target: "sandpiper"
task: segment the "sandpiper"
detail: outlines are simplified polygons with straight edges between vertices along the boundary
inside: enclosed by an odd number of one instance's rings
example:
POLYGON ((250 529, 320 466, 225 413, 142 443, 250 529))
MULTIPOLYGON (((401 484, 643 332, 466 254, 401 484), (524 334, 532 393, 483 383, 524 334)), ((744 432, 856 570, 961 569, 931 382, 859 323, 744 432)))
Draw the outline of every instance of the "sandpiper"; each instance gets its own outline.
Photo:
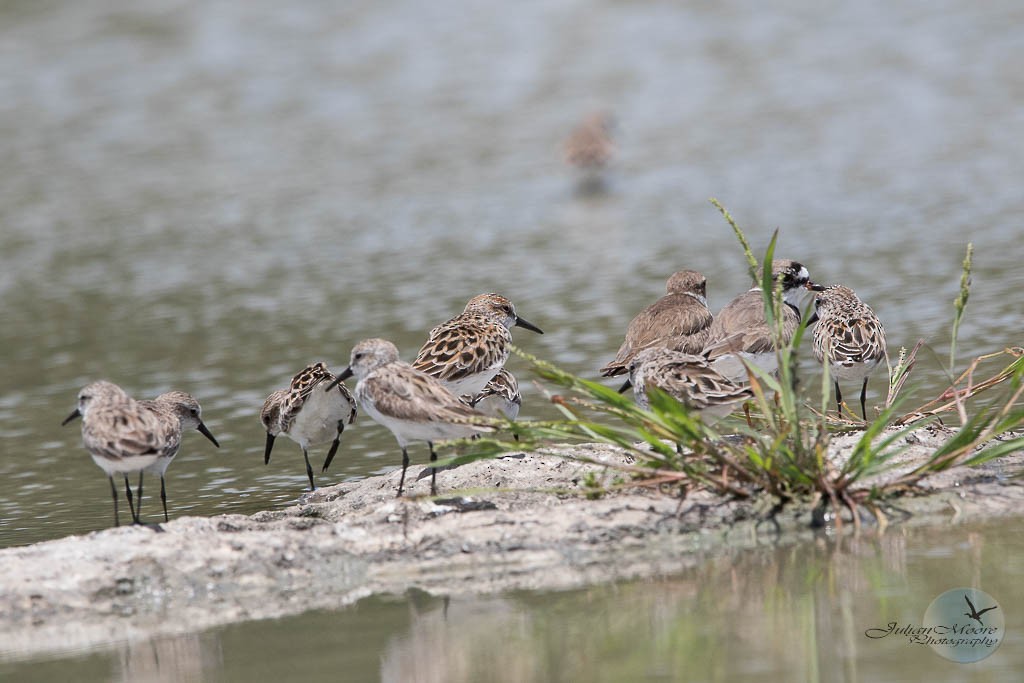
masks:
POLYGON ((625 338, 614 359, 599 370, 602 376, 611 377, 625 373, 634 357, 642 350, 653 347, 665 348, 691 354, 697 354, 704 348, 713 319, 706 302, 706 279, 701 273, 691 270, 683 270, 673 274, 666 283, 666 294, 635 316, 629 324, 625 338))
POLYGON ((839 380, 862 381, 860 398, 863 418, 867 421, 866 406, 866 388, 870 374, 886 357, 886 344, 883 326, 872 310, 848 287, 836 284, 828 286, 813 285, 809 288, 818 293, 815 298, 815 310, 808 323, 816 323, 813 332, 813 352, 818 361, 823 363, 827 361, 834 383, 838 413, 842 416, 842 399, 839 380))
POLYGON ((260 412, 260 419, 267 432, 264 463, 268 465, 275 438, 282 433, 299 444, 302 450, 311 490, 315 490, 314 475, 308 456, 308 447, 333 441, 322 468, 322 473, 327 470, 337 451, 346 424, 351 424, 356 416, 355 400, 346 385, 337 380, 322 361, 306 367, 292 378, 289 388, 276 390, 267 397, 260 412))
POLYGON ((169 520, 167 509, 165 478, 165 472, 179 450, 181 439, 185 430, 196 429, 219 449, 219 443, 202 421, 201 408, 197 400, 188 393, 180 391, 171 391, 162 394, 152 400, 139 401, 140 405, 158 413, 162 419, 169 420, 171 424, 177 425, 177 429, 169 436, 169 440, 157 461, 144 470, 160 476, 161 486, 160 492, 165 522, 169 520))
POLYGON ((740 404, 754 397, 751 389, 731 381, 718 373, 704 357, 661 348, 649 348, 642 351, 633 358, 629 366, 629 379, 620 389, 620 393, 632 386, 637 404, 646 409, 650 406, 646 391, 649 386, 654 386, 669 394, 693 412, 697 413, 707 425, 713 424, 732 412, 740 404))
POLYGON ((503 417, 514 421, 518 416, 522 402, 522 398, 516 378, 507 369, 502 368, 487 384, 481 392, 474 396, 463 395, 459 400, 482 413, 491 417, 499 418, 503 417))
MULTIPOLYGON (((358 381, 354 391, 355 398, 364 413, 393 433, 402 450, 402 472, 397 495, 401 496, 409 460, 407 448, 411 442, 424 441, 429 445, 431 463, 438 459, 434 450, 434 441, 468 437, 478 433, 492 431, 493 427, 473 421, 487 418, 464 404, 440 381, 419 371, 400 360, 397 348, 389 341, 377 338, 360 341, 352 350, 350 365, 337 376, 332 385, 354 375, 358 381)), ((436 494, 436 470, 432 469, 431 482, 431 495, 436 494)))
POLYGON ((113 478, 115 474, 123 476, 128 500, 134 524, 141 524, 140 514, 143 491, 143 471, 154 464, 163 455, 177 428, 158 414, 135 401, 122 389, 111 382, 100 381, 88 384, 79 392, 77 408, 60 424, 65 425, 78 417, 82 417, 82 433, 83 443, 97 465, 107 474, 114 503, 115 526, 119 526, 117 491, 113 478), (134 504, 128 474, 139 472, 139 481, 137 490, 138 506, 134 504))
POLYGON ((587 173, 594 173, 605 167, 611 160, 616 149, 611 135, 613 124, 612 116, 604 112, 595 112, 587 116, 570 134, 564 144, 563 149, 565 162, 587 173))
MULTIPOLYGON (((778 360, 772 332, 765 317, 764 302, 761 287, 756 286, 732 300, 716 315, 710 328, 706 345, 702 353, 720 374, 736 384, 749 382, 748 373, 743 361, 759 368, 766 373, 775 373, 778 367, 778 360)), ((781 283, 784 304, 781 308, 782 320, 782 343, 789 343, 800 324, 801 314, 799 309, 806 295, 810 280, 808 270, 801 263, 790 260, 774 260, 772 264, 772 277, 781 283)))
POLYGON ((411 365, 416 369, 439 380, 456 396, 479 394, 504 365, 510 354, 511 335, 510 328, 516 325, 543 335, 541 329, 517 315, 514 307, 508 299, 496 293, 476 295, 469 301, 461 314, 432 329, 427 340, 411 365))

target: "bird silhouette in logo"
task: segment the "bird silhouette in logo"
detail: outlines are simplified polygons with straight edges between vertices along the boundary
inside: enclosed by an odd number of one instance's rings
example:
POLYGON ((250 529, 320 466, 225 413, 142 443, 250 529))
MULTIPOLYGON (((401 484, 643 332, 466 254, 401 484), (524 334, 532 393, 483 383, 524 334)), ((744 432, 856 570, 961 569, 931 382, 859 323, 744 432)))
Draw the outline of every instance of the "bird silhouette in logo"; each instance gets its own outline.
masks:
POLYGON ((985 613, 991 610, 997 609, 998 605, 986 608, 979 611, 977 610, 966 594, 964 596, 971 612, 965 612, 964 615, 975 620, 980 624, 984 626, 981 616, 985 613))

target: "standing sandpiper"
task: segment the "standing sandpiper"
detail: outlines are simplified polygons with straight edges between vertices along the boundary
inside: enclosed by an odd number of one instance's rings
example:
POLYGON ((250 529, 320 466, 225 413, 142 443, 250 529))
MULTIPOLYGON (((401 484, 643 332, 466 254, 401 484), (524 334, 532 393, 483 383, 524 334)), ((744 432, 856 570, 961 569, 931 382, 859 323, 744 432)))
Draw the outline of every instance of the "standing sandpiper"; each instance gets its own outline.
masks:
POLYGON ((850 288, 840 285, 812 285, 811 290, 818 292, 815 301, 815 310, 808 323, 816 323, 813 332, 813 352, 819 362, 828 362, 830 372, 834 382, 838 413, 842 416, 842 397, 838 380, 863 381, 860 397, 863 419, 867 421, 866 406, 866 389, 869 375, 886 357, 886 346, 884 328, 874 313, 850 288))
POLYGON ((339 382, 323 362, 318 362, 305 368, 293 377, 288 389, 276 390, 268 396, 260 412, 260 419, 267 432, 264 463, 268 465, 275 438, 282 433, 299 444, 302 450, 311 491, 315 489, 313 471, 308 458, 308 447, 333 441, 322 468, 322 473, 327 470, 337 451, 346 424, 351 424, 356 416, 355 400, 345 384, 339 382))
POLYGON ((412 364, 414 368, 441 381, 455 395, 478 395, 508 360, 512 340, 510 328, 516 325, 543 335, 539 327, 518 316, 511 302, 500 294, 480 294, 470 300, 461 314, 433 328, 412 364))
POLYGON ((614 359, 599 370, 602 376, 612 377, 626 373, 635 355, 646 348, 659 347, 695 355, 704 348, 713 319, 706 302, 706 279, 700 272, 684 270, 673 274, 666 283, 666 294, 635 316, 629 324, 625 338, 614 359))
MULTIPOLYGON (((397 495, 401 496, 409 460, 407 449, 410 442, 425 441, 429 446, 431 463, 437 459, 433 444, 438 440, 462 438, 493 430, 491 426, 473 422, 486 417, 464 404, 437 379, 421 372, 400 360, 397 348, 388 340, 373 338, 359 342, 352 350, 350 364, 334 381, 332 385, 354 375, 358 381, 354 391, 355 398, 364 413, 393 433, 402 450, 402 472, 397 495)), ((436 470, 431 471, 431 495, 436 494, 436 470)))
POLYGON ((107 474, 114 503, 115 526, 119 526, 118 499, 114 476, 123 476, 128 500, 134 524, 141 524, 140 515, 143 492, 143 471, 154 464, 165 451, 167 444, 172 440, 177 427, 131 398, 123 389, 108 381, 99 381, 85 385, 78 394, 78 407, 60 424, 65 425, 78 417, 82 417, 82 433, 83 443, 97 465, 107 474), (134 503, 128 475, 139 472, 139 481, 137 491, 138 507, 134 503))
POLYGON ((177 424, 178 428, 168 443, 166 448, 154 464, 147 467, 145 471, 160 476, 161 486, 160 492, 165 522, 169 521, 166 496, 165 473, 178 451, 184 430, 196 429, 219 449, 219 443, 202 421, 201 408, 197 400, 189 394, 181 391, 171 391, 163 394, 152 400, 139 401, 140 405, 158 413, 162 419, 169 420, 171 424, 177 424))

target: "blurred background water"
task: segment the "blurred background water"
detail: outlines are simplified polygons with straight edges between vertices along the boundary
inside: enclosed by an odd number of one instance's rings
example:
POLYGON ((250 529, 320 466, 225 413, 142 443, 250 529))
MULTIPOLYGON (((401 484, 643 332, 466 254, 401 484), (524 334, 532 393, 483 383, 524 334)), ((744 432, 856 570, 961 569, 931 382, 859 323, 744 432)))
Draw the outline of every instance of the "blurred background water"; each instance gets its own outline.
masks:
MULTIPOLYGON (((952 308, 966 242, 976 245, 972 295, 961 335, 961 358, 1022 343, 1024 174, 1024 7, 1015 2, 775 3, 771 9, 739 2, 523 1, 514 5, 437 2, 7 0, 0 13, 0 547, 104 528, 111 517, 107 482, 81 447, 78 426, 60 427, 82 384, 107 377, 141 398, 175 387, 197 395, 221 450, 190 434, 167 476, 171 515, 247 512, 293 504, 306 485, 299 447, 280 441, 269 467, 262 465, 264 435, 257 414, 264 397, 313 359, 343 368, 353 343, 367 336, 390 337, 410 360, 431 326, 459 312, 467 299, 485 290, 504 292, 545 335, 515 331, 522 348, 589 377, 614 354, 630 316, 661 294, 667 274, 685 267, 705 272, 712 311, 750 285, 732 232, 707 199, 716 196, 732 211, 759 251, 780 227, 779 255, 802 260, 817 281, 847 283, 872 305, 885 324, 891 349, 928 340, 914 384, 921 400, 942 390, 952 308), (603 195, 582 195, 561 159, 561 142, 582 117, 596 109, 614 113, 618 152, 603 195)), ((348 432, 324 485, 390 470, 400 462, 392 435, 363 417, 348 432)), ((546 414, 528 381, 524 416, 546 414)), ((145 509, 159 510, 151 481, 145 509)))
MULTIPOLYGON (((715 195, 729 207, 760 251, 780 227, 779 254, 802 260, 817 280, 847 282, 875 307, 895 349, 923 337, 944 357, 965 242, 976 244, 974 289, 962 335, 963 356, 1021 343, 1024 75, 1014 59, 1024 52, 1018 3, 787 4, 774 11, 752 11, 741 3, 530 2, 488 9, 455 2, 6 2, 0 9, 0 294, 4 323, 0 328, 0 546, 104 527, 109 518, 106 481, 80 446, 78 427, 59 428, 82 384, 107 377, 141 398, 175 387, 195 393, 222 450, 190 434, 167 479, 174 515, 248 512, 293 502, 304 487, 298 446, 283 441, 268 468, 262 462, 263 433, 256 414, 264 397, 313 359, 344 368, 352 343, 370 335, 391 338, 410 359, 433 325, 457 313, 472 294, 500 290, 546 334, 515 333, 522 348, 590 377, 615 352, 629 318, 661 293, 668 273, 689 266, 707 274, 713 311, 748 286, 745 264, 729 227, 707 200, 715 195), (561 141, 584 115, 599 108, 615 114, 618 152, 605 195, 582 196, 561 159, 561 141)), ((399 462, 391 435, 364 418, 351 429, 324 484, 388 470, 399 462)), ((916 381, 922 395, 940 390, 945 375, 926 350, 916 381)), ((526 416, 544 412, 527 387, 526 416)))

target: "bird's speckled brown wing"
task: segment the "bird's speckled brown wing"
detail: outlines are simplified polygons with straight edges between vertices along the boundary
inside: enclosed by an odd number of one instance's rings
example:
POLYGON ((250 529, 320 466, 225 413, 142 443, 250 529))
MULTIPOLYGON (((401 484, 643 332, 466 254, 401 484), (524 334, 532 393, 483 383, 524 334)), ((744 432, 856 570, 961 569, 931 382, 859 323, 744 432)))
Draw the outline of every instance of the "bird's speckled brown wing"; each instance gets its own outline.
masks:
POLYGON ((754 394, 749 388, 737 385, 722 376, 704 362, 670 362, 658 363, 651 373, 645 372, 645 384, 653 384, 693 409, 703 410, 711 406, 750 399, 754 394))
POLYGON ((872 361, 880 362, 884 359, 886 351, 884 331, 880 322, 873 315, 847 320, 832 318, 818 321, 813 337, 813 349, 815 357, 821 362, 827 357, 839 366, 872 361))
POLYGON ((357 398, 365 403, 368 397, 372 397, 372 406, 382 415, 396 419, 417 422, 440 422, 465 423, 484 416, 461 402, 436 380, 406 365, 393 364, 386 367, 386 372, 372 372, 357 385, 357 398))
MULTIPOLYGON (((288 390, 284 391, 283 399, 278 397, 280 403, 278 407, 279 413, 277 418, 280 431, 285 432, 289 431, 302 408, 314 389, 325 383, 331 382, 336 378, 322 361, 308 366, 294 376, 288 390)), ((337 389, 351 407, 348 423, 352 422, 356 415, 355 400, 347 386, 339 382, 337 389)), ((267 405, 278 392, 274 392, 264 405, 264 410, 267 410, 267 405)))
POLYGON ((503 365, 510 353, 511 334, 503 325, 480 316, 460 316, 434 328, 412 364, 415 369, 446 382, 456 381, 503 365))
POLYGON ((90 411, 82 429, 83 443, 91 453, 103 456, 113 461, 148 455, 164 456, 175 453, 180 446, 181 434, 177 421, 133 401, 127 404, 107 406, 90 411))

